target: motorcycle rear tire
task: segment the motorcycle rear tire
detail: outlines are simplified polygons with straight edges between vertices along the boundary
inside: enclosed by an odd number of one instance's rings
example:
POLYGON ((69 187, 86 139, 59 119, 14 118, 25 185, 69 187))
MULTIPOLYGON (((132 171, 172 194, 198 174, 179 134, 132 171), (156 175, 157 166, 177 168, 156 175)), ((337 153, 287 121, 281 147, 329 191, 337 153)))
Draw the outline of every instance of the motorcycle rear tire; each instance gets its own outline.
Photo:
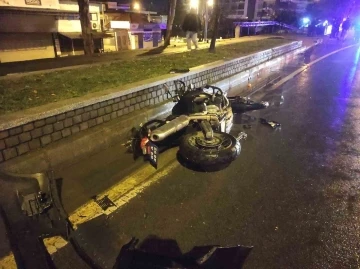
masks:
POLYGON ((239 142, 236 138, 231 135, 227 133, 221 132, 214 132, 214 143, 204 146, 206 142, 203 132, 199 131, 185 135, 182 139, 179 146, 179 152, 180 156, 190 163, 204 167, 214 166, 221 165, 225 165, 230 163, 236 159, 240 154, 241 150, 241 146, 239 142))

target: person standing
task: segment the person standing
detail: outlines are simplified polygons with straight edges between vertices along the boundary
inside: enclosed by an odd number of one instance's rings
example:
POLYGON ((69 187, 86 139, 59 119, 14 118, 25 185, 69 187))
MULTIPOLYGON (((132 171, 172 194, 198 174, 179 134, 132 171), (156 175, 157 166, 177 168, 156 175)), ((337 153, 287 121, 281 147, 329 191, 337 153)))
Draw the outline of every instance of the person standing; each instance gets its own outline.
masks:
POLYGON ((349 30, 351 26, 351 23, 350 18, 347 18, 342 24, 341 40, 344 41, 349 30))
POLYGON ((202 30, 201 27, 201 21, 194 8, 192 8, 188 14, 185 17, 184 21, 182 25, 182 30, 186 32, 187 46, 188 49, 191 50, 191 41, 194 44, 196 49, 198 49, 198 43, 197 34, 202 30))
POLYGON ((340 20, 337 18, 333 20, 331 35, 330 37, 333 38, 338 38, 339 31, 340 25, 340 20))

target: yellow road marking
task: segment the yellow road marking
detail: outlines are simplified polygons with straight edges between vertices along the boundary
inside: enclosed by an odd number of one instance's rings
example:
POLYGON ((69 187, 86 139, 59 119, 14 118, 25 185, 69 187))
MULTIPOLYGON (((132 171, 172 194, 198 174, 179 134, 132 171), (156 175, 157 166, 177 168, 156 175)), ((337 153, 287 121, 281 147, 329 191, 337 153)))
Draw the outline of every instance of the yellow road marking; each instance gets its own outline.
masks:
POLYGON ((52 237, 43 239, 44 244, 47 249, 47 250, 50 255, 54 253, 58 250, 67 245, 68 242, 66 240, 59 236, 56 236, 52 237))
MULTIPOLYGON (((158 170, 154 169, 150 164, 146 164, 138 170, 133 173, 122 180, 117 184, 113 186, 99 195, 97 196, 100 198, 106 196, 113 201, 116 206, 125 204, 131 199, 132 199, 135 191, 135 195, 145 188, 144 186, 150 186, 151 184, 167 174, 178 165, 177 161, 173 158, 162 158, 162 161, 167 161, 164 164, 162 169, 158 170)), ((76 210, 68 218, 75 227, 96 217, 103 214, 109 214, 118 208, 113 207, 104 212, 95 201, 92 200, 87 203, 76 210)), ((169 153, 164 155, 170 155, 169 153)))
POLYGON ((16 264, 14 255, 12 253, 0 259, 0 269, 17 269, 17 264, 16 264))
MULTIPOLYGON (((162 167, 158 170, 154 169, 151 165, 147 163, 135 172, 123 179, 117 184, 113 186, 99 195, 97 196, 100 198, 107 196, 117 207, 110 207, 104 212, 97 203, 92 200, 75 210, 69 217, 69 219, 74 226, 75 230, 81 224, 89 221, 103 214, 109 215, 127 203, 148 187, 168 174, 177 167, 180 165, 173 156, 174 154, 173 149, 163 153, 161 160, 163 163, 162 167)), ((67 245, 67 241, 60 237, 53 237, 44 240, 44 243, 49 253, 53 254, 63 247, 67 245)))

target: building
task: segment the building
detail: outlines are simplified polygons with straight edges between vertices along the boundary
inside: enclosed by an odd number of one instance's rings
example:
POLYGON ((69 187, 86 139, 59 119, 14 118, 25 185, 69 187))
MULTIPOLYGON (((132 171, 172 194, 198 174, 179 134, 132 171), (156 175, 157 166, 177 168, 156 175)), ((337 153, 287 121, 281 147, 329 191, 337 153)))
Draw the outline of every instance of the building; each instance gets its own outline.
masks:
POLYGON ((264 18, 267 13, 264 13, 265 9, 264 4, 264 0, 222 0, 221 4, 225 14, 226 14, 227 18, 231 19, 242 20, 259 20, 264 18))
MULTIPOLYGON (((83 43, 77 1, 65 0, 5 0, 0 2, 0 62, 9 62, 60 57, 83 54, 83 43)), ((98 2, 90 2, 89 10, 95 50, 114 51, 130 49, 157 47, 161 41, 161 31, 166 25, 166 16, 151 17, 157 13, 141 10, 135 11, 130 9, 129 5, 119 5, 115 2, 110 2, 106 4, 98 2)))
MULTIPOLYGON (((59 3, 59 8, 63 13, 56 16, 56 22, 57 32, 58 33, 54 34, 55 38, 55 45, 57 56, 62 56, 79 55, 83 54, 83 43, 81 29, 81 25, 79 16, 78 11, 78 6, 77 2, 71 1, 61 1, 59 3)), ((101 3, 92 2, 89 6, 89 10, 92 30, 92 34, 95 48, 100 50, 103 46, 103 38, 111 38, 114 36, 112 34, 108 34, 103 32, 101 27, 102 21, 102 17, 103 7, 101 3)))
MULTIPOLYGON (((79 19, 77 2, 52 0, 7 0, 0 2, 0 62, 7 62, 20 61, 47 58, 51 58, 77 54, 81 54, 83 50, 80 21, 79 19)), ((97 3, 91 3, 90 8, 91 22, 95 44, 99 43, 102 37, 100 22, 100 16, 101 4, 97 3)))
POLYGON ((308 5, 316 1, 312 0, 277 0, 276 3, 276 8, 278 11, 285 10, 290 10, 295 12, 300 15, 302 15, 306 12, 308 5))
POLYGON ((116 2, 108 2, 107 8, 104 12, 104 30, 112 32, 115 34, 114 42, 107 40, 113 44, 106 44, 104 39, 104 48, 116 48, 116 50, 129 49, 140 49, 144 48, 147 49, 157 47, 162 43, 162 33, 165 28, 166 30, 167 16, 165 15, 157 15, 157 12, 146 10, 143 5, 135 9, 129 4, 123 2, 119 4, 116 2))
POLYGON ((104 30, 113 33, 116 38, 104 40, 104 50, 113 50, 136 49, 158 47, 162 40, 161 31, 166 25, 166 16, 153 16, 157 13, 143 10, 133 11, 127 8, 117 8, 115 4, 114 6, 108 5, 108 8, 104 12, 104 21, 103 26, 104 30))

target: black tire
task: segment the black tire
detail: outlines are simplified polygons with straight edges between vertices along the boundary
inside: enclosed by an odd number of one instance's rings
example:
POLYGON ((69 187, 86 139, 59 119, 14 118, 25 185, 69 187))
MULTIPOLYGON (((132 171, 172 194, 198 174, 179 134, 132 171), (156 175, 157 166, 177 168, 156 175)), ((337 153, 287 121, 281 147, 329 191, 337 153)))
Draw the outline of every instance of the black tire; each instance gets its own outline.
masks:
POLYGON ((215 140, 211 143, 207 145, 203 132, 199 131, 185 135, 181 141, 179 148, 179 152, 180 156, 190 163, 204 167, 205 166, 225 165, 230 163, 236 159, 240 154, 241 150, 241 146, 239 142, 231 135, 226 133, 220 132, 214 132, 214 138, 215 140))

